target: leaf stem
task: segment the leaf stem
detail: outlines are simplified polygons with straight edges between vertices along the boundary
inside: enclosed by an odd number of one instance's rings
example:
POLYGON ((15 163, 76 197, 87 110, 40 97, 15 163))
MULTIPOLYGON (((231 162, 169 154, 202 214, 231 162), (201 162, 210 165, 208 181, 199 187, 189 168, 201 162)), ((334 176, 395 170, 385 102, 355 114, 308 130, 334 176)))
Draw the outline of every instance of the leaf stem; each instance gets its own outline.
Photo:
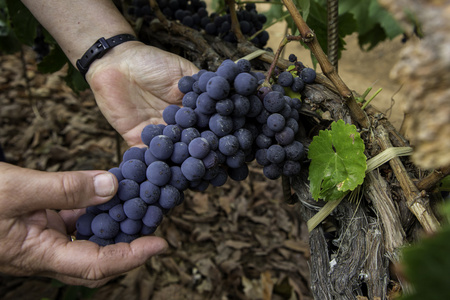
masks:
POLYGON ((365 102, 361 108, 363 111, 371 101, 382 91, 382 88, 379 88, 371 98, 365 102))

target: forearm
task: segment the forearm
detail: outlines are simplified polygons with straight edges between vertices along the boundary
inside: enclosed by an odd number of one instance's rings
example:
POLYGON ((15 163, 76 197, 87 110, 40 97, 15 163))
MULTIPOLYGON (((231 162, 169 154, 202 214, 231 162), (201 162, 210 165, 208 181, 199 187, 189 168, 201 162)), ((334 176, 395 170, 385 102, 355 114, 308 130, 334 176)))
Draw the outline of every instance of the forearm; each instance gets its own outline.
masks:
POLYGON ((109 38, 115 35, 125 33, 134 34, 133 29, 110 0, 59 0, 55 1, 49 0, 21 0, 37 19, 49 32, 55 39, 61 47, 73 65, 75 65, 77 59, 79 59, 92 44, 101 37, 109 38))

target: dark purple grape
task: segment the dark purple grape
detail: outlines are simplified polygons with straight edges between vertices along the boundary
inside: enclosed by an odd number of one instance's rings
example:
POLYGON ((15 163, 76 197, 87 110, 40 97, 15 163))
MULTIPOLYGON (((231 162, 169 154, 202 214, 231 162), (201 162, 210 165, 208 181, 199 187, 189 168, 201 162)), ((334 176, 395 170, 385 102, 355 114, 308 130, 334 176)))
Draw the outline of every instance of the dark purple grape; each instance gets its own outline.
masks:
POLYGON ((144 224, 143 223, 140 234, 144 236, 147 236, 152 234, 156 231, 157 227, 158 226, 151 227, 147 226, 144 224))
POLYGON ((316 73, 314 69, 305 67, 300 73, 300 77, 305 83, 310 84, 314 82, 316 78, 316 73))
POLYGON ((78 218, 76 222, 76 228, 78 233, 85 236, 91 236, 93 233, 91 227, 92 220, 94 219, 95 215, 90 213, 85 213, 78 218))
POLYGON ((233 128, 233 122, 231 117, 227 116, 223 116, 218 114, 214 114, 211 118, 209 124, 210 130, 217 135, 217 136, 222 137, 232 132, 233 128))
POLYGON ((282 131, 276 133, 275 136, 276 141, 282 146, 283 146, 293 143, 295 134, 292 128, 286 126, 282 131))
POLYGON ((105 203, 99 204, 95 206, 99 209, 99 210, 103 212, 107 211, 113 207, 114 206, 120 203, 120 200, 116 194, 115 196, 105 203))
POLYGON ((139 184, 136 182, 130 179, 124 179, 119 182, 119 184, 117 194, 120 200, 124 201, 137 197, 139 194, 139 184))
POLYGON ((285 91, 283 87, 281 85, 277 84, 273 84, 272 86, 272 90, 280 93, 284 96, 285 95, 285 91))
MULTIPOLYGON (((285 106, 279 113, 286 119, 290 118, 291 113, 292 109, 291 106, 286 103, 285 106)), ((286 98, 291 99, 287 96, 285 96, 285 99, 287 100, 286 98)))
POLYGON ((263 169, 263 174, 269 179, 274 180, 279 178, 282 174, 282 168, 277 164, 269 164, 271 165, 264 166, 263 169))
POLYGON ((91 225, 91 228, 94 235, 100 238, 105 239, 113 239, 118 233, 120 229, 119 228, 119 223, 114 220, 110 217, 108 213, 101 213, 93 218, 91 225))
MULTIPOLYGON (((232 83, 237 75, 239 74, 239 69, 237 65, 232 60, 228 59, 224 61, 223 61, 221 65, 219 67, 216 72, 217 74, 218 75, 224 78, 230 83, 232 83)), ((224 29, 226 33, 227 32, 231 29, 227 27, 231 25, 227 22, 223 22, 225 23, 222 23, 221 29, 224 29), (227 30, 225 29, 228 28, 227 30)))
POLYGON ((277 91, 272 91, 267 94, 264 98, 263 103, 264 101, 264 106, 267 111, 274 113, 281 111, 284 107, 286 103, 286 101, 284 98, 284 94, 281 93, 277 91))
POLYGON ((107 171, 113 174, 114 174, 117 179, 118 182, 124 179, 124 178, 119 167, 115 167, 110 169, 107 171))
POLYGON ((149 165, 153 162, 158 160, 152 153, 151 149, 147 149, 144 155, 145 164, 148 166, 149 165))
POLYGON ((303 80, 299 77, 295 77, 291 86, 292 91, 298 93, 304 90, 305 84, 303 80))
POLYGON ((214 72, 208 71, 206 72, 205 72, 200 76, 198 81, 199 83, 199 87, 202 92, 207 92, 207 84, 211 78, 216 76, 218 75, 214 72))
POLYGON ((265 149, 271 146, 273 143, 272 139, 263 134, 259 134, 256 139, 255 142, 258 148, 265 149))
POLYGON ((260 100, 264 100, 265 96, 270 92, 273 90, 270 87, 262 86, 258 88, 257 92, 257 96, 258 96, 260 100))
POLYGON ((216 102, 216 104, 215 108, 218 114, 225 116, 231 115, 234 109, 234 105, 232 100, 230 99, 224 99, 216 102))
POLYGON ((172 140, 168 137, 164 135, 159 135, 155 137, 154 137, 150 143, 149 148, 150 149, 152 154, 158 159, 163 160, 170 158, 173 152, 173 144, 172 140))
POLYGON ((141 231, 142 226, 142 222, 141 219, 137 220, 127 218, 121 222, 120 223, 120 229, 123 233, 132 235, 137 234, 141 231))
POLYGON ((123 204, 119 203, 110 209, 108 213, 112 219, 113 219, 118 222, 119 222, 123 221, 126 217, 126 216, 123 209, 123 204))
POLYGON ((199 159, 193 157, 189 157, 183 162, 181 166, 181 170, 183 174, 189 181, 193 181, 201 179, 204 175, 206 170, 204 165, 202 161, 199 159))
POLYGON ((220 138, 219 141, 219 151, 225 155, 228 156, 234 155, 238 150, 239 148, 239 142, 237 138, 233 135, 227 135, 225 136, 220 138))
POLYGON ((249 73, 251 70, 251 64, 249 60, 243 59, 241 59, 236 63, 240 73, 247 72, 245 73, 249 73))
POLYGON ((216 166, 219 164, 219 159, 217 153, 214 151, 210 151, 206 157, 202 159, 202 161, 204 165, 207 170, 216 166))
POLYGON ((188 146, 186 143, 182 142, 178 142, 174 144, 174 150, 170 159, 171 159, 172 162, 176 164, 182 164, 186 158, 187 159, 189 156, 188 146))
POLYGON ((296 55, 292 54, 290 54, 288 59, 289 61, 294 63, 295 61, 296 63, 297 59, 296 55))
POLYGON ((228 156, 227 157, 226 163, 228 167, 233 168, 238 168, 245 164, 245 159, 246 155, 245 154, 242 150, 238 150, 235 154, 228 156))
POLYGON ((218 147, 218 139, 217 135, 213 132, 209 130, 208 130, 201 132, 201 137, 205 138, 209 143, 210 145, 211 150, 216 150, 218 147))
POLYGON ((138 147, 131 147, 124 152, 122 161, 127 161, 132 159, 136 159, 140 160, 144 162, 145 161, 144 157, 145 151, 148 149, 145 147, 142 148, 138 147))
MULTIPOLYGON (((225 78, 221 76, 216 76, 211 78, 208 82, 206 86, 207 94, 212 98, 216 100, 218 100, 225 99, 228 95, 230 91, 230 85, 226 78, 225 78)), ((197 98, 197 108, 198 106, 198 100, 197 98)))
POLYGON ((301 99, 296 98, 292 98, 292 109, 293 107, 296 111, 297 110, 301 109, 302 103, 300 100, 301 99))
MULTIPOLYGON (((235 117, 242 117, 246 115, 250 109, 250 102, 247 97, 237 94, 233 94, 235 95, 231 96, 231 101, 233 101, 234 110, 233 111, 232 116, 235 117)), ((247 73, 242 73, 238 75, 245 74, 247 73)))
POLYGON ((258 149, 255 154, 257 163, 261 165, 261 166, 265 166, 271 164, 271 163, 267 158, 267 149, 258 149))
POLYGON ((171 175, 170 168, 168 164, 162 161, 155 161, 148 166, 146 174, 147 176, 148 181, 158 186, 163 186, 169 182, 171 175))
POLYGON ((263 124, 261 128, 261 133, 268 137, 275 137, 275 132, 268 127, 267 124, 263 124))
POLYGON ((272 113, 267 119, 267 124, 268 128, 275 132, 279 132, 285 128, 285 119, 281 114, 277 113, 272 113))
POLYGON ((143 182, 146 178, 146 172, 147 166, 143 161, 136 159, 129 159, 131 160, 124 161, 124 162, 121 167, 121 170, 124 178, 133 180, 139 183, 143 182))
POLYGON ((204 26, 206 33, 212 35, 216 35, 217 33, 217 26, 212 22, 209 22, 210 21, 209 17, 208 19, 204 18, 203 20, 202 18, 202 23, 207 22, 206 25, 204 26))
POLYGON ((173 186, 168 184, 168 185, 163 186, 161 189, 161 193, 159 201, 159 205, 163 208, 166 209, 170 209, 176 206, 180 199, 180 191, 176 188, 173 186))
POLYGON ((180 91, 180 92, 184 93, 184 94, 189 92, 192 91, 192 85, 195 81, 195 79, 190 76, 183 76, 178 82, 178 88, 180 91))
POLYGON ((245 128, 240 128, 234 132, 234 137, 235 135, 238 140, 240 149, 246 150, 251 148, 252 146, 253 139, 251 131, 245 128))
POLYGON ((139 196, 142 200, 148 204, 153 204, 157 202, 158 202, 160 195, 160 187, 154 184, 149 181, 144 181, 140 186, 140 192, 139 196))
POLYGON ((163 218, 163 214, 162 209, 155 205, 149 205, 147 209, 146 213, 142 219, 143 224, 151 228, 156 227, 160 224, 163 218))
POLYGON ((278 82, 281 86, 286 87, 290 87, 292 84, 294 80, 294 79, 291 73, 287 71, 283 71, 278 77, 278 82))
POLYGON ((251 95, 255 93, 258 86, 258 82, 256 78, 250 74, 248 73, 239 73, 234 80, 234 87, 237 93, 242 95, 247 96, 251 95))
POLYGON ((271 145, 267 150, 266 156, 267 154, 267 159, 271 162, 275 164, 278 164, 284 162, 286 155, 284 148, 282 146, 275 144, 276 145, 271 145))
POLYGON ((182 105, 185 107, 188 107, 194 109, 196 108, 196 101, 199 94, 193 91, 186 93, 183 97, 182 101, 182 105))
POLYGON ((193 111, 195 112, 197 116, 197 120, 196 127, 201 128, 207 128, 209 124, 210 116, 209 114, 205 114, 198 111, 198 108, 197 108, 193 111))
POLYGON ((177 125, 172 124, 166 126, 163 131, 163 135, 167 136, 173 143, 179 142, 181 138, 181 128, 177 125))
POLYGON ((217 171, 217 175, 212 179, 209 181, 211 185, 212 185, 216 187, 223 186, 226 182, 228 178, 228 174, 227 173, 223 168, 219 167, 217 171))
POLYGON ((175 119, 177 124, 181 126, 182 128, 186 128, 191 127, 195 125, 197 121, 197 117, 193 109, 189 107, 183 107, 179 109, 175 115, 175 119))
POLYGON ((88 240, 97 244, 98 245, 103 247, 109 245, 114 244, 114 239, 104 239, 99 237, 95 235, 92 235, 88 240))
POLYGON ((133 198, 124 202, 123 205, 123 209, 127 217, 134 220, 141 220, 144 215, 146 211, 147 207, 147 205, 141 198, 137 197, 138 198, 133 198))
MULTIPOLYGON (((208 115, 212 114, 216 112, 216 100, 212 99, 210 95, 206 92, 201 94, 197 97, 196 104, 196 110, 197 110, 202 113, 208 115)), ((215 78, 221 78, 216 76, 211 79, 212 80, 215 78)))
POLYGON ((148 124, 150 125, 145 126, 141 133, 141 139, 144 144, 148 146, 153 138, 154 137, 162 134, 162 127, 161 129, 158 125, 152 124, 148 124))
POLYGON ((177 105, 172 104, 172 105, 167 106, 163 111, 162 115, 163 119, 168 125, 172 124, 176 124, 175 117, 176 112, 181 108, 177 105))
POLYGON ((263 108, 263 105, 260 99, 255 95, 249 95, 248 98, 250 105, 249 111, 248 112, 246 116, 249 117, 255 117, 259 115, 263 108))
POLYGON ((123 232, 119 232, 117 236, 114 238, 114 242, 115 244, 123 242, 124 243, 130 243, 136 239, 140 237, 139 236, 138 234, 132 234, 134 235, 127 234, 123 232))
POLYGON ((296 120, 292 118, 288 118, 286 121, 286 125, 284 126, 291 128, 293 131, 295 135, 297 133, 299 129, 299 125, 297 121, 296 120))
POLYGON ((286 154, 286 158, 287 160, 298 161, 304 156, 304 147, 302 143, 298 141, 293 141, 292 143, 284 147, 286 154))
POLYGON ((200 135, 199 131, 196 128, 192 127, 188 127, 190 128, 183 129, 181 133, 181 142, 185 143, 187 145, 195 138, 199 137, 200 135))
POLYGON ((230 178, 236 181, 241 181, 247 178, 249 173, 249 170, 247 164, 244 163, 243 165, 237 168, 229 168, 228 170, 228 174, 230 178))
POLYGON ((182 24, 189 27, 193 27, 194 23, 194 20, 192 16, 184 16, 183 21, 182 19, 182 24))
POLYGON ((178 166, 172 166, 171 169, 171 174, 172 174, 171 178, 169 182, 169 185, 173 186, 179 190, 182 191, 186 190, 189 186, 189 182, 186 177, 182 174, 181 168, 178 166))
POLYGON ((201 137, 197 137, 190 142, 188 146, 189 150, 189 154, 193 157, 200 159, 202 159, 207 156, 211 149, 209 143, 207 139, 201 137))

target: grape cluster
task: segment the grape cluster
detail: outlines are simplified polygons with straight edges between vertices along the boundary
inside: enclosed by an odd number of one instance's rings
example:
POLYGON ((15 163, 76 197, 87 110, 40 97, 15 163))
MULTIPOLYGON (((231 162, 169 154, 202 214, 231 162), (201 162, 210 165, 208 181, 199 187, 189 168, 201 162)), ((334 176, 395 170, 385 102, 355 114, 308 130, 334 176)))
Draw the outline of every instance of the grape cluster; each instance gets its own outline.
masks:
POLYGON ((255 160, 263 167, 263 172, 268 179, 277 179, 282 175, 293 176, 299 173, 301 167, 300 162, 304 154, 304 146, 293 138, 299 129, 299 112, 301 101, 297 98, 291 98, 285 95, 283 88, 279 89, 274 85, 264 95, 258 92, 258 81, 265 79, 262 73, 251 72, 250 61, 240 59, 237 63, 226 59, 215 72, 201 70, 195 75, 182 77, 178 83, 178 88, 183 93, 182 106, 170 105, 164 109, 162 116, 167 125, 148 125, 142 130, 141 138, 146 147, 133 147, 124 152, 122 164, 109 170, 117 177, 119 184, 117 194, 107 203, 87 208, 86 213, 77 220, 77 238, 90 240, 102 245, 123 242, 129 242, 143 235, 148 235, 154 232, 166 213, 184 201, 184 190, 204 191, 210 185, 217 187, 224 185, 229 178, 236 181, 244 180, 249 174, 248 163, 255 160))
MULTIPOLYGON (((163 14, 170 20, 177 20, 184 25, 199 31, 203 30, 208 34, 221 37, 225 41, 235 43, 237 42, 235 34, 231 30, 231 16, 229 12, 222 15, 208 13, 206 2, 199 0, 157 0, 158 5, 163 14)), ((252 36, 258 31, 262 29, 267 20, 265 15, 257 12, 255 3, 248 3, 237 11, 237 15, 242 33, 248 37, 252 36)), ((141 17, 150 19, 153 18, 150 6, 146 0, 133 0, 128 13, 136 17, 141 17)), ((262 48, 266 45, 269 38, 268 32, 264 30, 250 41, 257 46, 262 48)))

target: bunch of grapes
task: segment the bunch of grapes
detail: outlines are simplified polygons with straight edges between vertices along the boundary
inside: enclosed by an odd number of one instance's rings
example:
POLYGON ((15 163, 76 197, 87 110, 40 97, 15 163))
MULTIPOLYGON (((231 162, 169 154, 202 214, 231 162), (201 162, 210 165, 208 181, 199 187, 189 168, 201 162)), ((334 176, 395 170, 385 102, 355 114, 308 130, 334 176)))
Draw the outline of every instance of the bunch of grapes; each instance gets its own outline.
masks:
MULTIPOLYGON (((199 0, 157 0, 158 5, 163 14, 170 20, 177 20, 184 25, 199 31, 204 29, 207 34, 221 37, 225 41, 235 43, 237 42, 235 34, 231 30, 231 16, 228 11, 225 15, 218 15, 214 13, 210 15, 207 11, 207 7, 206 2, 199 0)), ((237 11, 237 15, 242 33, 248 37, 252 36, 258 31, 262 29, 267 20, 266 16, 257 12, 255 3, 248 3, 241 9, 237 11)), ((154 18, 147 0, 133 0, 128 13, 138 18, 142 17, 144 20, 149 21, 154 18)), ((257 46, 262 48, 266 45, 269 38, 268 32, 264 30, 250 41, 257 46)))
POLYGON ((167 125, 147 125, 142 131, 141 138, 146 147, 132 147, 124 153, 122 162, 118 167, 108 170, 116 176, 119 183, 117 194, 107 203, 87 208, 86 213, 77 220, 77 238, 90 240, 101 245, 123 242, 130 242, 140 236, 152 234, 161 222, 165 214, 184 201, 184 190, 204 191, 210 185, 217 187, 222 186, 230 178, 236 181, 244 180, 249 174, 248 163, 255 160, 262 166, 265 176, 270 179, 278 179, 281 175, 294 176, 300 172, 300 161, 304 154, 303 144, 293 139, 299 128, 299 110, 301 106, 300 99, 286 96, 283 88, 278 90, 269 88, 265 94, 258 92, 258 82, 265 78, 262 73, 251 72, 250 61, 240 59, 237 63, 226 59, 215 72, 202 70, 192 76, 182 77, 178 83, 179 90, 183 93, 182 106, 170 105, 164 110, 162 116, 167 125))

